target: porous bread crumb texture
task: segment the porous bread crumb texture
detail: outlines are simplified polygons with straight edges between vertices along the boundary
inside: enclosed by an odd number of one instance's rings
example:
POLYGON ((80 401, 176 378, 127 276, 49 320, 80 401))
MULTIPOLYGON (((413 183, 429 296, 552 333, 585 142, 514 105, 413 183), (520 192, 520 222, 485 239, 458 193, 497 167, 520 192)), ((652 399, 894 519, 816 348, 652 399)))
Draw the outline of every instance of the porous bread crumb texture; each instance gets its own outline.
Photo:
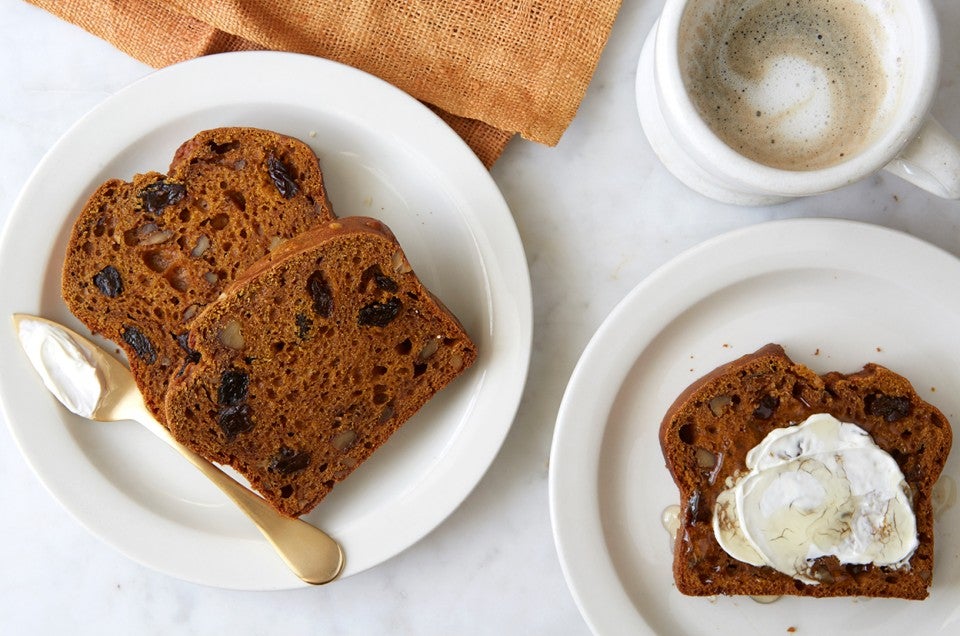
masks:
POLYGON ((681 522, 674 546, 673 572, 677 589, 687 595, 770 595, 896 597, 910 599, 925 599, 933 576, 934 546, 932 489, 945 463, 952 444, 952 427, 940 411, 920 398, 907 379, 877 364, 866 364, 861 371, 847 375, 835 371, 822 376, 790 360, 780 346, 772 344, 717 369, 690 386, 669 409, 660 428, 660 441, 666 464, 680 491, 681 522), (907 480, 915 514, 920 545, 905 568, 842 564, 834 557, 818 558, 811 572, 820 583, 810 586, 768 567, 756 567, 729 557, 715 540, 711 517, 716 498, 726 487, 727 478, 746 471, 746 452, 761 442, 772 429, 798 424, 814 413, 828 413, 842 421, 855 423, 868 432, 876 443, 896 460, 907 480))
POLYGON ((428 400, 476 361, 476 348, 458 321, 423 287, 390 231, 376 220, 352 216, 303 234, 254 266, 192 322, 189 346, 198 356, 171 384, 166 403, 167 424, 176 438, 210 460, 234 467, 279 511, 293 517, 309 512, 335 485, 359 466, 428 400))
POLYGON ((61 293, 70 310, 91 330, 121 345, 130 361, 131 370, 150 410, 163 422, 163 397, 170 377, 179 372, 192 355, 185 347, 190 322, 246 268, 290 237, 335 218, 327 198, 317 158, 308 146, 290 137, 255 128, 221 128, 201 132, 178 148, 167 174, 151 172, 134 176, 130 183, 114 178, 101 185, 87 202, 75 222, 66 253, 61 293))

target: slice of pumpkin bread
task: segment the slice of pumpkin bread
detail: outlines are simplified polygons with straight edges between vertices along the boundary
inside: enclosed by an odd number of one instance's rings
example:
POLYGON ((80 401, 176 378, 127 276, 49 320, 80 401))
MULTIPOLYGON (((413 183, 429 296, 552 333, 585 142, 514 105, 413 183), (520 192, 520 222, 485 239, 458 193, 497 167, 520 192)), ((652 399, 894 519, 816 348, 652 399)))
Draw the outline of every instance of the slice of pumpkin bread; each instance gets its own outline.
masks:
POLYGON ((255 128, 222 128, 201 132, 180 146, 167 174, 152 172, 135 175, 131 181, 109 179, 94 192, 76 219, 68 245, 62 275, 62 295, 69 309, 91 330, 119 344, 127 354, 134 377, 150 410, 163 422, 163 401, 169 379, 194 355, 186 346, 186 334, 193 319, 245 268, 268 253, 282 241, 335 218, 329 204, 317 158, 307 145, 291 137, 255 128))
POLYGON ((171 383, 166 400, 166 421, 175 438, 212 461, 233 466, 277 509, 288 516, 304 515, 365 460, 434 395, 474 362, 477 350, 457 319, 421 284, 389 229, 376 219, 350 216, 317 228, 288 241, 237 279, 217 302, 211 304, 192 322, 188 347, 196 357, 171 383))
POLYGON ((820 375, 790 359, 779 345, 771 344, 720 367, 689 386, 667 411, 659 432, 665 463, 680 491, 680 528, 675 539, 673 569, 677 589, 686 595, 751 595, 852 596, 926 598, 932 578, 934 554, 932 490, 953 444, 950 424, 940 411, 922 399, 906 379, 887 368, 871 363, 851 375, 834 372, 820 375), (898 567, 841 562, 834 556, 819 557, 807 565, 816 584, 805 582, 769 567, 753 565, 734 558, 718 542, 713 524, 717 499, 738 476, 747 472, 746 455, 774 430, 798 424, 819 412, 858 426, 898 464, 906 482, 916 520, 918 546, 907 562, 898 567))

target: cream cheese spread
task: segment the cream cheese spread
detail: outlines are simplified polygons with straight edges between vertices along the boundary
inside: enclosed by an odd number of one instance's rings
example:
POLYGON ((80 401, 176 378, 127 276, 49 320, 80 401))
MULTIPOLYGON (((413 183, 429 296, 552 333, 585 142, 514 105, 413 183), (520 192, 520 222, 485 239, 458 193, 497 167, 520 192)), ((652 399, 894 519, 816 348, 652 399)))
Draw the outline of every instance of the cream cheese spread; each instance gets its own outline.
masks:
POLYGON ((894 459, 875 444, 867 432, 854 424, 844 423, 827 414, 815 414, 799 425, 776 429, 746 455, 747 473, 728 478, 726 490, 717 498, 713 518, 714 533, 723 549, 734 558, 758 566, 769 566, 808 584, 818 584, 810 568, 816 558, 832 555, 845 564, 871 564, 899 567, 905 564, 918 546, 916 522, 904 476, 894 459))
POLYGON ((104 384, 91 353, 78 343, 65 331, 48 322, 24 317, 18 323, 18 335, 21 345, 49 391, 55 395, 64 406, 77 415, 89 418, 94 412, 103 394, 104 384))

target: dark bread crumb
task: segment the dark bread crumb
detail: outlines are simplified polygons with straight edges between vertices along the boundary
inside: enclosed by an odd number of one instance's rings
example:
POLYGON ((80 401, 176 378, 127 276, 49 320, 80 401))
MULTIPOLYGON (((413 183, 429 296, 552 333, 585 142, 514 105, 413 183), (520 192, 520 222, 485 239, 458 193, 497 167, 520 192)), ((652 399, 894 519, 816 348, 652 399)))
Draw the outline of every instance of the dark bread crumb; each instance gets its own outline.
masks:
POLYGON ((803 365, 792 362, 779 345, 771 344, 716 369, 687 388, 668 410, 660 429, 660 440, 667 467, 680 490, 680 527, 674 548, 673 572, 677 589, 687 595, 772 595, 896 597, 910 599, 925 599, 932 579, 934 550, 932 489, 946 461, 953 440, 950 424, 940 411, 922 400, 905 378, 877 364, 868 364, 859 372, 846 375, 834 371, 820 376, 803 365), (711 514, 717 497, 725 488, 726 478, 745 470, 745 454, 774 429, 799 423, 814 413, 828 413, 843 421, 855 423, 868 432, 877 444, 897 461, 911 490, 920 545, 904 569, 864 565, 842 565, 833 557, 820 558, 812 570, 821 584, 807 585, 768 567, 754 567, 728 556, 714 539, 711 514))

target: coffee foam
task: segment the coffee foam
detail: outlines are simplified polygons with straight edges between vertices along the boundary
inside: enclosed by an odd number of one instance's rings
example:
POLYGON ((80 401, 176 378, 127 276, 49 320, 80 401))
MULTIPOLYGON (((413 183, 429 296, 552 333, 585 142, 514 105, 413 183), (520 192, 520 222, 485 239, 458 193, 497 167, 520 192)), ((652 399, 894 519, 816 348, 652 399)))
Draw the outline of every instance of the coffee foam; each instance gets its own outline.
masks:
POLYGON ((687 91, 704 120, 726 144, 751 159, 770 166, 792 170, 811 170, 835 165, 856 154, 874 138, 893 109, 899 90, 899 65, 896 43, 890 43, 876 0, 749 0, 726 2, 703 0, 689 4, 681 24, 680 43, 681 69, 687 91))

